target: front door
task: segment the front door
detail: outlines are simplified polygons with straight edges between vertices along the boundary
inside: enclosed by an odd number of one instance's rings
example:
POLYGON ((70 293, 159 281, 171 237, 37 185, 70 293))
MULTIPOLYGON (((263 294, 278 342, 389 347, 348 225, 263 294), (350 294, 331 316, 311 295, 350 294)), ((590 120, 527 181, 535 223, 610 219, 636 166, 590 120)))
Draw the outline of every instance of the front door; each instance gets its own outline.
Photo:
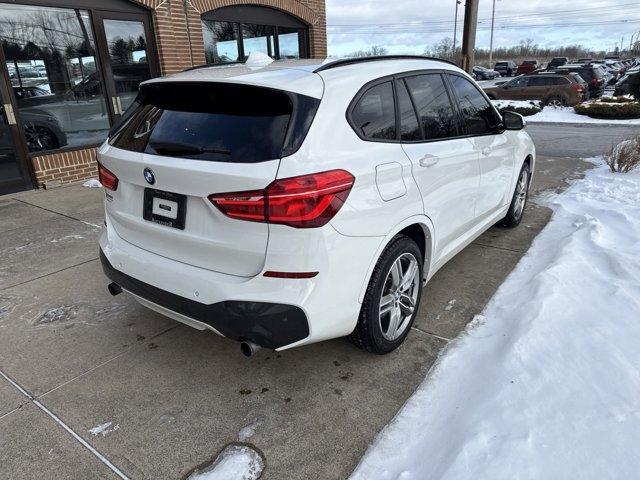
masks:
POLYGON ((110 106, 115 119, 119 118, 134 100, 137 94, 140 83, 159 74, 159 68, 153 44, 153 37, 148 15, 99 11, 94 13, 93 19, 98 44, 102 59, 107 91, 110 98, 110 106))
POLYGON ((438 262, 456 247, 460 242, 460 238, 468 231, 475 221, 475 204, 480 177, 478 155, 468 138, 460 138, 463 132, 459 131, 457 117, 446 88, 442 75, 435 73, 408 76, 397 82, 396 87, 403 137, 402 148, 413 164, 412 172, 422 196, 425 214, 432 220, 435 231, 434 261, 438 262), (414 110, 418 119, 417 128, 405 127, 405 122, 414 119, 414 110), (405 131, 415 130, 416 134, 405 138, 405 131))

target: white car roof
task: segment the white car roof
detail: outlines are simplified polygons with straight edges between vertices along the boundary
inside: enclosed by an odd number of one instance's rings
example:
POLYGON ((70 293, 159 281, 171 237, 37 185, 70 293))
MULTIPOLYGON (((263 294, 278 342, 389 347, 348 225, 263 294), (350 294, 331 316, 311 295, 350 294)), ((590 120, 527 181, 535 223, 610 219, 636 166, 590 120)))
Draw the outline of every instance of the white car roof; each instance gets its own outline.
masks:
POLYGON ((345 77, 361 86, 368 82, 384 76, 415 70, 442 69, 463 72, 459 68, 447 62, 423 57, 383 57, 379 58, 371 57, 363 59, 312 59, 268 61, 262 64, 250 63, 199 67, 174 74, 145 81, 143 85, 168 82, 182 82, 207 81, 244 84, 284 90, 316 98, 322 98, 326 82, 337 80, 344 81, 345 77))

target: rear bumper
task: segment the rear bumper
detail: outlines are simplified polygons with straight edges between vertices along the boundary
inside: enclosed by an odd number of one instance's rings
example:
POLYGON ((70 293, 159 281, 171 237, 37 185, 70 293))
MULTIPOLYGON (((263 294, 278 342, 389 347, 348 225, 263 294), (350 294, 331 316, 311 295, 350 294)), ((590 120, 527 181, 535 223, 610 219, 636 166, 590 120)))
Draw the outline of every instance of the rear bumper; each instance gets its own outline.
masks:
POLYGON ((136 279, 114 268, 100 249, 100 257, 104 273, 111 280, 127 291, 145 301, 174 313, 205 324, 226 337, 238 341, 249 340, 263 347, 275 349, 303 340, 310 334, 305 312, 297 306, 260 302, 236 301, 225 301, 207 305, 166 291, 136 279))
POLYGON ((106 223, 99 240, 106 274, 110 279, 135 296, 140 303, 164 315, 199 329, 209 329, 235 340, 246 339, 263 346, 282 350, 347 335, 354 330, 360 310, 360 295, 366 287, 369 272, 373 267, 382 237, 350 237, 341 235, 330 225, 316 229, 296 229, 279 225, 270 226, 269 246, 261 273, 251 277, 241 277, 222 273, 183 263, 154 253, 132 244, 120 237, 113 227, 107 212, 106 223), (319 272, 317 277, 302 279, 269 278, 261 274, 266 270, 288 272, 319 272))

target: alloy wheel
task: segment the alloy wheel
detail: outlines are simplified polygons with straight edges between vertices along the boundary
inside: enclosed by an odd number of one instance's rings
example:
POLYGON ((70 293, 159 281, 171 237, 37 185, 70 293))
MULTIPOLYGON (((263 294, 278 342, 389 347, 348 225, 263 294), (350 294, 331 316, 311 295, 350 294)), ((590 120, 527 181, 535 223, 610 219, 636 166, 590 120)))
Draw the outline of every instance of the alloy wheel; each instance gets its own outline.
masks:
POLYGON ((420 270, 418 261, 412 253, 404 253, 395 260, 390 269, 385 280, 381 295, 379 311, 379 323, 381 332, 384 338, 389 341, 396 341, 405 331, 410 323, 417 304, 420 283, 420 270))
POLYGON ((36 151, 49 150, 57 147, 57 140, 51 130, 42 126, 27 124, 24 129, 26 139, 29 150, 33 152, 36 151))
POLYGON ((529 183, 528 181, 529 177, 527 169, 523 169, 520 175, 516 189, 516 195, 514 209, 514 216, 518 219, 522 216, 526 203, 528 192, 529 183))

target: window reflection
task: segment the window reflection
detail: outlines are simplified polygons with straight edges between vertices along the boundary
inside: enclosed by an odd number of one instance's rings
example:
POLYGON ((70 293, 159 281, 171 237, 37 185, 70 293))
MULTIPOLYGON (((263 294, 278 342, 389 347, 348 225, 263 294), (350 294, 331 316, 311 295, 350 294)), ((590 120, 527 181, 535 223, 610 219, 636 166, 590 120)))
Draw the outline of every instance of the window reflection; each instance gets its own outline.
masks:
POLYGON ((206 63, 230 63, 239 61, 239 57, 237 37, 237 30, 235 24, 230 22, 224 22, 203 20, 203 33, 205 48, 206 63))
POLYGON ((121 107, 123 111, 132 103, 136 96, 141 82, 151 78, 151 71, 148 61, 146 40, 143 23, 138 21, 104 20, 104 26, 113 77, 117 93, 120 99, 121 107))
POLYGON ((242 29, 243 47, 245 59, 253 52, 260 52, 271 57, 275 57, 274 39, 275 29, 274 27, 262 25, 242 24, 242 29))
POLYGON ((285 27, 278 27, 279 58, 284 59, 295 59, 300 58, 300 34, 298 29, 285 27))
POLYGON ((90 25, 89 14, 85 10, 2 4, 0 16, 0 39, 4 51, 11 83, 16 97, 19 114, 22 121, 29 150, 35 152, 70 146, 79 146, 99 143, 105 138, 109 127, 109 119, 96 59, 95 44, 90 25))

